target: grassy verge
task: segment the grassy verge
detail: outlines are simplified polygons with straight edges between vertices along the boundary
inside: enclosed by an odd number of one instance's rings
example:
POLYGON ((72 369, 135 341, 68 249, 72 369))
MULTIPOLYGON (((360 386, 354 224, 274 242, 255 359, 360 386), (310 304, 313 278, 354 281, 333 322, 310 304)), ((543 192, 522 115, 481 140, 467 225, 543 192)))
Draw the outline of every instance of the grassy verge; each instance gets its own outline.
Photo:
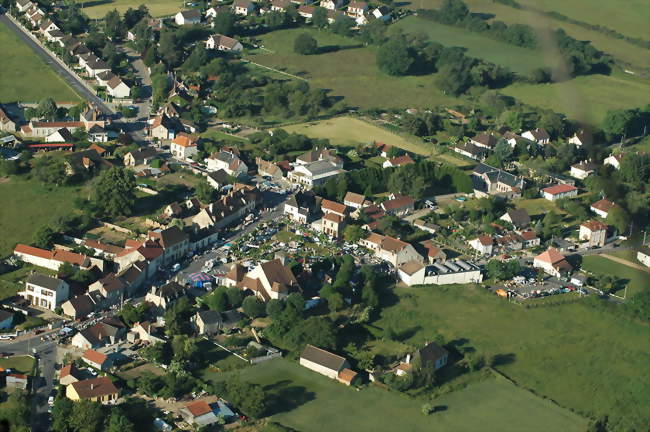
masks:
POLYGON ((4 103, 20 101, 25 102, 37 102, 46 97, 51 97, 58 102, 78 102, 80 98, 65 81, 61 78, 38 56, 9 29, 5 25, 0 23, 0 55, 2 59, 0 63, 0 103, 4 103))
POLYGON ((527 309, 498 299, 479 288, 456 286, 431 286, 419 288, 395 288, 395 304, 383 310, 380 319, 373 323, 372 331, 389 327, 397 334, 407 335, 402 342, 419 347, 439 333, 448 341, 474 349, 488 358, 494 358, 496 368, 520 384, 556 401, 561 405, 593 417, 609 415, 611 425, 625 431, 649 423, 648 413, 642 407, 650 404, 650 376, 639 372, 645 369, 649 358, 645 348, 650 337, 650 327, 625 320, 593 308, 583 301, 551 307, 527 309))

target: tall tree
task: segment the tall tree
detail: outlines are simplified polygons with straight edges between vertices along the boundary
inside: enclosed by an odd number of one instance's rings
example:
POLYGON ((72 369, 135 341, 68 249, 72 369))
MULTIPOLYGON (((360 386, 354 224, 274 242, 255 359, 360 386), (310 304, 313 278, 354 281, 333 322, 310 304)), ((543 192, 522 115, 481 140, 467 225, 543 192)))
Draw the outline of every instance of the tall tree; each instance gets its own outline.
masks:
POLYGON ((101 215, 114 217, 119 216, 126 216, 131 215, 135 205, 135 189, 136 185, 135 178, 132 172, 120 167, 113 167, 100 174, 94 189, 93 204, 97 210, 101 215))
POLYGON ((379 68, 385 73, 389 75, 406 75, 414 61, 414 56, 403 38, 396 37, 383 44, 377 51, 376 60, 379 68))

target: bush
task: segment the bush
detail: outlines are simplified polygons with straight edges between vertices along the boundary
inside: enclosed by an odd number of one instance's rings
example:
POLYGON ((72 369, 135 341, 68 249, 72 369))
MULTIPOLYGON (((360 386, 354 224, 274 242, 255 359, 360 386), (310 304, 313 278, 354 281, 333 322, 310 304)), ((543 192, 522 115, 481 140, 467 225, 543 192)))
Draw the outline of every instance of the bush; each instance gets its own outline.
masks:
POLYGON ((314 37, 313 37, 307 33, 303 33, 298 35, 294 41, 294 52, 303 55, 307 55, 316 54, 318 47, 317 42, 314 37))

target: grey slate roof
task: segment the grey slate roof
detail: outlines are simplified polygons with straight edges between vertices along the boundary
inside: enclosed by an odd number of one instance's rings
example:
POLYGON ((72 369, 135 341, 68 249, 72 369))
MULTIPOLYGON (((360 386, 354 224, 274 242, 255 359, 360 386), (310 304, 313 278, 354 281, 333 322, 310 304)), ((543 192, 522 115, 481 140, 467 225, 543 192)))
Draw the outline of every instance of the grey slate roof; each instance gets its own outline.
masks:
POLYGON ((55 291, 62 281, 60 279, 37 273, 33 273, 27 280, 27 282, 34 285, 45 288, 55 291))

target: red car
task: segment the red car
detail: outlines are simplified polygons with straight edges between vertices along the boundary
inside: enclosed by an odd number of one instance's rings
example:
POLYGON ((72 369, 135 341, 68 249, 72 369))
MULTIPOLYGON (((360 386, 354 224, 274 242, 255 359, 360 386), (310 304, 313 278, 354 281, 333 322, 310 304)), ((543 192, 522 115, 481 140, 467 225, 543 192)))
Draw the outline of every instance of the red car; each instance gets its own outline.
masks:
POLYGON ((38 329, 34 331, 35 336, 36 335, 40 334, 44 332, 44 330, 40 329, 38 329))

